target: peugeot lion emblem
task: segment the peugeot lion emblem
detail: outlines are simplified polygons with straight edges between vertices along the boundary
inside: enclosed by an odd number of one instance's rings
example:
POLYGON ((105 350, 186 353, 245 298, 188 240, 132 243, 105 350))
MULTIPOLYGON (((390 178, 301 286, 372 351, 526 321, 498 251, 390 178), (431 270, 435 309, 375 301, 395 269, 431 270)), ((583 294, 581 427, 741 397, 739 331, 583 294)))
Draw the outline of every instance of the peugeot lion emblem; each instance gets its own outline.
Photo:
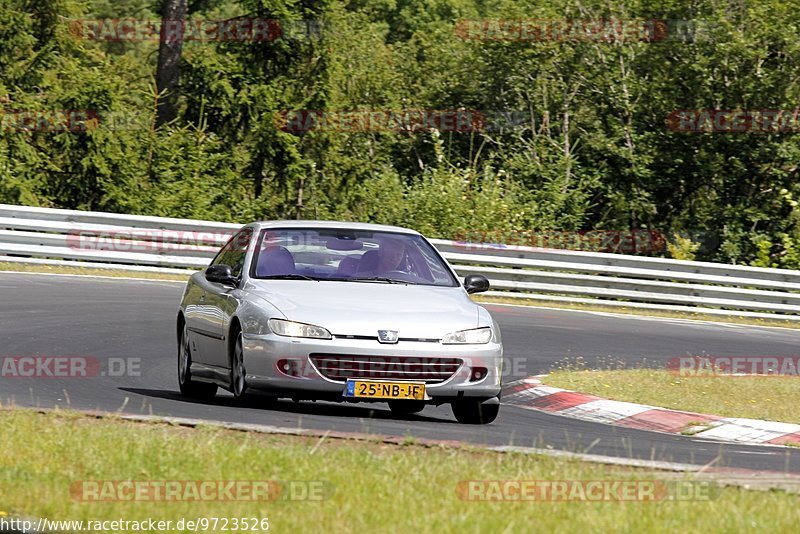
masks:
POLYGON ((378 330, 378 339, 380 343, 387 344, 394 344, 398 342, 398 332, 390 330, 378 330))

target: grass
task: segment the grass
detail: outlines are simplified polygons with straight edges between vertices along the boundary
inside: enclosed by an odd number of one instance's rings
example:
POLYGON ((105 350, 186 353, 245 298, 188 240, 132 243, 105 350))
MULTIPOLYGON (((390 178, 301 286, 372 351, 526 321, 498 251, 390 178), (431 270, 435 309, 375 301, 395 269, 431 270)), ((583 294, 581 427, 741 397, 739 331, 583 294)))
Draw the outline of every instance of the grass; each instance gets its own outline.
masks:
POLYGON ((688 411, 732 417, 752 418, 791 423, 800 423, 800 415, 796 408, 797 397, 800 390, 800 377, 788 376, 718 376, 679 377, 663 369, 626 369, 592 370, 560 369, 549 374, 545 380, 547 385, 595 395, 615 400, 632 402, 688 411))
POLYGON ((534 307, 543 307, 596 312, 636 315, 677 319, 698 320, 713 322, 718 322, 770 327, 778 327, 796 329, 800 329, 800 321, 796 321, 777 319, 767 319, 739 316, 726 316, 678 311, 640 309, 631 307, 587 304, 517 298, 474 295, 473 300, 482 303, 490 304, 495 303, 534 307))
POLYGON ((187 281, 189 277, 194 271, 187 270, 185 275, 179 274, 111 269, 102 269, 53 265, 16 263, 12 262, 0 262, 0 271, 6 271, 30 273, 70 274, 74 275, 95 276, 117 277, 162 280, 168 280, 187 281))
POLYGON ((2 410, 0 418, 0 515, 70 520, 127 520, 214 517, 268 517, 272 532, 457 532, 497 532, 536 531, 582 532, 593 531, 653 532, 663 530, 692 532, 789 531, 796 528, 798 495, 776 491, 752 491, 733 486, 715 489, 712 500, 641 502, 475 502, 460 499, 455 491, 459 480, 653 480, 654 474, 558 458, 465 449, 425 447, 409 443, 402 446, 366 442, 244 433, 208 428, 189 428, 92 418, 68 412, 42 414, 25 410, 2 410), (328 489, 327 499, 314 501, 232 502, 84 502, 70 497, 69 487, 81 480, 248 480, 322 481, 328 489))

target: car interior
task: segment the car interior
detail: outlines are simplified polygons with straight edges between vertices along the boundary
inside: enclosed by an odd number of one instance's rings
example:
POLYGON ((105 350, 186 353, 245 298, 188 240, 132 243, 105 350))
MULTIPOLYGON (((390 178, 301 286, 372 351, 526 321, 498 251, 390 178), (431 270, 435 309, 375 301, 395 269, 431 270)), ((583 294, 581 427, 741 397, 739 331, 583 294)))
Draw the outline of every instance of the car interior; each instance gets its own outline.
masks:
POLYGON ((410 283, 432 283, 436 279, 423 255, 413 243, 406 244, 393 240, 385 240, 379 243, 350 242, 344 245, 337 239, 329 239, 324 246, 292 245, 289 241, 283 241, 287 246, 271 243, 260 250, 256 263, 255 278, 270 278, 295 275, 301 275, 316 278, 343 278, 380 276, 389 272, 393 278, 410 283), (395 264, 395 268, 382 267, 381 262, 384 254, 392 257, 388 261, 395 264), (295 249, 294 254, 289 248, 295 249))

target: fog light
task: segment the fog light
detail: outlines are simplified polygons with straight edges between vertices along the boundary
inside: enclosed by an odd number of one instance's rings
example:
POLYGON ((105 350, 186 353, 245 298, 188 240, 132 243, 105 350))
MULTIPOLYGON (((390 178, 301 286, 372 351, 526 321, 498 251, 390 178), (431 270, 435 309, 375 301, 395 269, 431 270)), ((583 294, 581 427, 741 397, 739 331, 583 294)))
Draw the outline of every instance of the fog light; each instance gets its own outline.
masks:
POLYGON ((300 376, 300 366, 298 360, 292 360, 282 359, 277 362, 277 369, 282 373, 288 376, 296 377, 300 376))
POLYGON ((488 369, 484 367, 474 367, 472 369, 469 381, 472 382, 480 381, 486 377, 488 373, 488 369))

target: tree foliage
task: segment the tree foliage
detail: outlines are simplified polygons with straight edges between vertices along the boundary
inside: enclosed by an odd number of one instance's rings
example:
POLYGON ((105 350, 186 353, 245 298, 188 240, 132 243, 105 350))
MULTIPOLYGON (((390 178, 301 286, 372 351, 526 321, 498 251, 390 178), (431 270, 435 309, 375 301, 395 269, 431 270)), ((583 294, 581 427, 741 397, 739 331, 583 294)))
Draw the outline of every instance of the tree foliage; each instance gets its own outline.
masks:
POLYGON ((175 120, 156 128, 158 41, 94 41, 75 31, 75 21, 106 18, 157 19, 161 4, 159 0, 0 0, 0 202, 235 221, 290 218, 332 218, 410 225, 435 237, 452 237, 469 229, 505 232, 644 228, 675 237, 671 251, 700 259, 800 269, 800 146, 796 133, 694 133, 669 130, 665 120, 674 110, 797 110, 800 12, 795 3, 758 0, 747 2, 629 0, 613 4, 598 0, 495 1, 455 0, 189 0, 189 20, 275 19, 281 22, 282 37, 268 41, 186 41, 183 45, 175 120), (492 127, 479 131, 283 131, 275 114, 286 110, 479 110, 492 116, 492 127), (456 30, 463 19, 614 20, 672 20, 668 38, 652 41, 466 39, 456 30), (21 112, 46 113, 56 110, 90 110, 101 118, 84 131, 25 131, 13 123, 21 112))

